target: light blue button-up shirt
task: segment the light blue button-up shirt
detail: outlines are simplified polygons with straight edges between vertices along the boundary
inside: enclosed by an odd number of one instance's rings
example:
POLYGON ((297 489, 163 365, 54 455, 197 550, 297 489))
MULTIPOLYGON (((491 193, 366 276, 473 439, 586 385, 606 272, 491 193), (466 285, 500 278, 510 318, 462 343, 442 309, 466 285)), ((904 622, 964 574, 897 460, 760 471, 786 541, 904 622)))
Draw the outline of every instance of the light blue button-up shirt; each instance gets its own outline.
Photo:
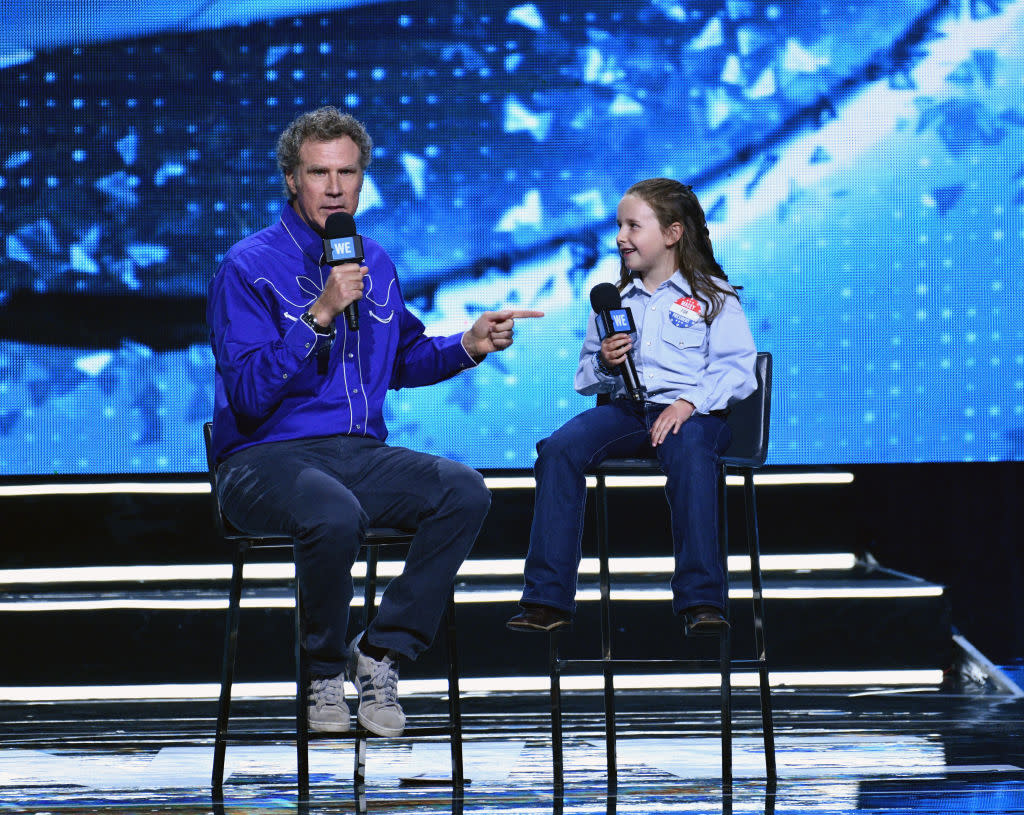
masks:
MULTIPOLYGON (((677 270, 672 277, 662 283, 652 295, 637 278, 632 280, 622 292, 622 305, 631 309, 637 330, 633 338, 633 358, 640 381, 646 389, 649 401, 667 404, 682 398, 692 403, 698 413, 706 414, 721 409, 752 394, 756 388, 755 370, 756 350, 748 322, 736 297, 726 296, 721 310, 709 326, 703 318, 705 306, 693 298, 682 275, 677 270)), ((596 316, 592 311, 575 379, 575 388, 582 396, 608 392, 616 396, 627 394, 622 376, 602 374, 595 362, 601 346, 596 316)), ((719 285, 731 291, 728 284, 720 281, 719 285)))

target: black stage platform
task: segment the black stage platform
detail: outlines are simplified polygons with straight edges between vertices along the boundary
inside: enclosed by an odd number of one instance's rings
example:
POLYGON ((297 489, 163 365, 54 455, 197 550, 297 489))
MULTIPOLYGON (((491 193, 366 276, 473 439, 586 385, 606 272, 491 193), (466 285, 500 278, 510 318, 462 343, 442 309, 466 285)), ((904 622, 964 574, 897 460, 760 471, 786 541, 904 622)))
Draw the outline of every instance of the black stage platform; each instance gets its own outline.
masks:
MULTIPOLYGON (((532 488, 491 474, 494 503, 481 537, 456 586, 467 778, 464 794, 420 782, 451 773, 446 741, 373 739, 368 745, 366 788, 355 788, 353 740, 317 740, 310 745, 311 812, 448 813, 1024 813, 1024 698, 1014 666, 1024 637, 1016 466, 858 468, 819 483, 785 484, 789 474, 769 471, 759 490, 769 664, 773 687, 778 783, 766 785, 755 674, 734 672, 734 765, 731 785, 721 778, 716 674, 617 676, 618 788, 609 799, 599 675, 563 677, 565 793, 555 798, 547 694, 547 637, 510 633, 502 624, 515 609, 532 508, 532 488)), ((1 483, 0 502, 6 533, 0 580, 0 813, 127 813, 214 813, 210 782, 215 712, 227 593, 229 551, 214 535, 204 481, 181 477, 123 485, 1 483)), ((224 810, 227 814, 296 812, 290 564, 277 557, 253 567, 244 597, 232 727, 272 730, 280 739, 228 744, 224 810)), ((671 563, 663 494, 655 483, 611 490, 612 598, 617 657, 690 657, 703 646, 684 641, 670 611, 668 585, 671 563)), ((400 693, 413 724, 437 724, 445 713, 443 669, 430 651, 420 662, 403 666, 400 693)), ((588 513, 576 628, 562 639, 564 656, 594 656, 599 642, 591 517, 588 513)), ((739 541, 729 549, 733 656, 748 657, 752 643, 748 562, 739 541)), ((400 565, 383 562, 384 582, 400 565)))
MULTIPOLYGON (((608 799, 599 694, 577 693, 564 740, 566 766, 564 799, 553 799, 550 741, 544 696, 522 693, 466 694, 465 757, 468 784, 460 801, 445 786, 409 785, 403 779, 444 776, 450 771, 448 744, 375 739, 368 745, 367 782, 361 793, 353 786, 353 745, 350 739, 319 741, 311 746, 311 813, 468 813, 1013 813, 1024 812, 1024 700, 990 688, 951 677, 938 687, 777 689, 776 694, 778 782, 774 790, 765 783, 755 694, 738 691, 732 787, 722 785, 714 692, 621 693, 618 796, 608 799)), ((3 742, 0 748, 0 813, 102 813, 106 815, 215 812, 209 792, 214 702, 112 700, 101 702, 0 705, 3 742)), ((241 703, 235 713, 250 724, 280 729, 282 742, 228 746, 225 814, 297 812, 294 745, 288 742, 291 708, 285 699, 241 703)), ((431 721, 444 705, 437 697, 413 696, 406 702, 417 723, 431 721)))

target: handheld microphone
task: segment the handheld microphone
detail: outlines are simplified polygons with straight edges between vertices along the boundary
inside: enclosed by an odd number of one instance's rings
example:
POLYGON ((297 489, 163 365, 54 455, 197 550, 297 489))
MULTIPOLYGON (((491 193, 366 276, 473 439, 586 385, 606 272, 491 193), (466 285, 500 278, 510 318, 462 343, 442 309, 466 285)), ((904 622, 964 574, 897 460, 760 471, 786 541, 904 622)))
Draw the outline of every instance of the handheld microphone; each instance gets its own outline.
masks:
MULTIPOLYGON (((324 252, 327 263, 332 266, 353 262, 361 264, 364 259, 362 239, 357 233, 353 216, 346 212, 334 212, 328 216, 325 223, 324 252)), ((349 330, 358 331, 359 325, 357 302, 353 300, 344 310, 346 320, 349 330)))
MULTIPOLYGON (((590 296, 591 304, 597 316, 599 329, 602 329, 602 339, 614 333, 631 333, 636 331, 630 308, 622 308, 620 292, 613 283, 604 282, 597 285, 591 290, 590 296)), ((628 351, 623 364, 618 367, 623 376, 630 398, 635 401, 641 402, 646 400, 646 390, 640 382, 631 351, 628 351)))

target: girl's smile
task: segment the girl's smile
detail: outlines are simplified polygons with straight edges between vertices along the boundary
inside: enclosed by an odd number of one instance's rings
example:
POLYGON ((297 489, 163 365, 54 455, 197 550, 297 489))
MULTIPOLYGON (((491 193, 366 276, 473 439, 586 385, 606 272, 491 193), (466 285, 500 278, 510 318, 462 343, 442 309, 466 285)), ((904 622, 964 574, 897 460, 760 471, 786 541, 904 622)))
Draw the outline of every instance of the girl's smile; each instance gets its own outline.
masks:
POLYGON ((676 223, 663 230, 654 211, 646 201, 634 195, 625 195, 617 207, 617 221, 619 228, 616 241, 622 260, 630 270, 655 286, 672 275, 676 268, 675 246, 681 233, 681 226, 676 223))

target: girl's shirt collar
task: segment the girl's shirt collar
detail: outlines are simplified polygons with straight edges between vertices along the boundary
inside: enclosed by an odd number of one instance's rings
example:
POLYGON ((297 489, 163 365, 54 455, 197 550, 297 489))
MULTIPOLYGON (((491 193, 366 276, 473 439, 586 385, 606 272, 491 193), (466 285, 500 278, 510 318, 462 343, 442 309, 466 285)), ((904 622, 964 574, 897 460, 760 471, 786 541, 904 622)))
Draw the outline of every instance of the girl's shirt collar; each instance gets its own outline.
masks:
MULTIPOLYGON (((651 296, 652 293, 645 288, 641 279, 633 276, 622 291, 623 296, 638 294, 644 294, 651 296)), ((688 296, 691 294, 688 290, 685 280, 678 269, 665 282, 669 283, 679 290, 683 294, 688 296)))

